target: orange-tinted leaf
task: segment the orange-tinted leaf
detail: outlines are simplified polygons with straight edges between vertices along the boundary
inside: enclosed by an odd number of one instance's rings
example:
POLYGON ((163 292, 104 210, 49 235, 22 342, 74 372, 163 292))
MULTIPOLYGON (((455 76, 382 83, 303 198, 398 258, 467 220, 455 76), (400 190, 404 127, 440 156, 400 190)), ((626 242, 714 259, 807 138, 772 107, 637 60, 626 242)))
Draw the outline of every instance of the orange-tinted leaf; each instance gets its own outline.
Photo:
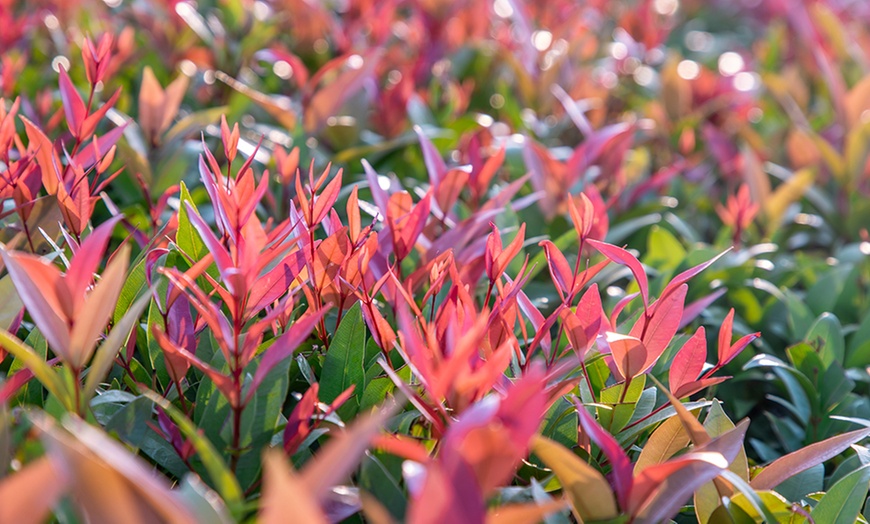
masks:
POLYGON ((387 204, 386 217, 390 228, 395 256, 400 260, 406 258, 413 248, 424 227, 430 211, 431 191, 421 201, 414 205, 410 194, 404 191, 392 194, 387 204))
POLYGON ((4 478, 0 483, 0 518, 0 522, 23 524, 39 524, 45 522, 52 508, 59 500, 68 487, 70 479, 67 473, 63 468, 59 468, 50 457, 45 456, 27 465, 20 471, 4 478))
POLYGON ((53 144, 43 132, 38 127, 25 117, 20 117, 24 123, 26 133, 30 142, 29 149, 35 150, 35 157, 41 171, 42 183, 48 194, 56 194, 59 185, 62 179, 62 168, 61 163, 53 144))
POLYGON ((562 510, 566 507, 566 501, 552 501, 542 504, 533 503, 521 504, 511 504, 494 508, 487 513, 486 524, 526 524, 532 522, 539 522, 552 513, 562 510))
POLYGON ((313 271, 312 280, 315 289, 319 290, 323 290, 327 284, 335 280, 350 250, 349 242, 345 227, 323 240, 318 246, 316 250, 312 266, 313 271))
POLYGON ((569 497, 573 505, 574 510, 582 520, 604 520, 616 517, 618 513, 615 499, 609 484, 603 475, 597 470, 568 449, 553 441, 540 436, 535 439, 533 446, 533 451, 555 474, 562 486, 563 493, 569 497))
POLYGON ((397 402, 390 400, 387 405, 378 409, 375 413, 358 417, 348 429, 328 442, 313 459, 309 460, 302 471, 300 478, 310 492, 313 499, 322 502, 326 500, 331 488, 342 480, 354 470, 362 454, 369 446, 374 436, 380 432, 384 424, 393 416, 400 406, 397 402))
POLYGON ((292 470, 282 453, 275 451, 268 451, 264 457, 263 472, 263 491, 258 518, 258 522, 265 524, 283 524, 289 522, 304 522, 314 524, 324 524, 328 522, 317 501, 309 490, 309 486, 292 470))
POLYGON ((623 378, 629 380, 643 373, 647 367, 648 353, 642 341, 635 337, 612 332, 606 332, 606 340, 610 348, 614 362, 623 378))

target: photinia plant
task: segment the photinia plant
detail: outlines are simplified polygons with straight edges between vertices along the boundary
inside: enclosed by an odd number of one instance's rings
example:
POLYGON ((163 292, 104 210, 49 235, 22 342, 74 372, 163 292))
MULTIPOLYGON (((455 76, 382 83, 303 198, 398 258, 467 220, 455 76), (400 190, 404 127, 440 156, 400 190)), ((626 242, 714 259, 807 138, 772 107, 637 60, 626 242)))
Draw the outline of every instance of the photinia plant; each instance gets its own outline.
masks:
POLYGON ((342 2, 264 1, 0 2, 0 452, 0 522, 105 522, 283 522, 864 522, 870 469, 865 441, 870 434, 870 338, 867 181, 867 11, 860 2, 589 1, 342 2))

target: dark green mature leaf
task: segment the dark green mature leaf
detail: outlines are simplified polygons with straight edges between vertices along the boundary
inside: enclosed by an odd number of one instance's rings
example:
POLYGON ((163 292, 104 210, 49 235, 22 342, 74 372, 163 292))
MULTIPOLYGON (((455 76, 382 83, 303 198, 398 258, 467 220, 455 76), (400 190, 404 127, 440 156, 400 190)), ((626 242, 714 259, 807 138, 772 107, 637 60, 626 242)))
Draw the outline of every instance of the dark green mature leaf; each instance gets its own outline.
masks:
POLYGON ((145 390, 143 395, 165 410, 184 436, 192 443, 217 490, 235 516, 240 516, 243 509, 243 493, 236 478, 230 470, 212 443, 198 431, 197 427, 179 410, 164 398, 153 391, 145 390))
POLYGON ((320 383, 320 392, 319 397, 322 402, 330 403, 349 387, 355 386, 354 397, 338 410, 339 415, 344 419, 351 417, 357 412, 365 390, 365 376, 364 367, 366 326, 362 316, 360 305, 358 301, 344 316, 330 344, 324 360, 320 383))
POLYGON ((364 455, 359 476, 359 484, 360 488, 373 494, 377 499, 390 513, 397 522, 404 518, 407 502, 407 498, 401 486, 401 473, 402 461, 397 457, 388 454, 374 452, 364 455))
MULTIPOLYGON (((241 457, 236 472, 237 476, 242 486, 248 488, 256 479, 260 471, 263 450, 269 443, 279 427, 282 409, 288 393, 289 385, 289 369, 293 361, 289 358, 280 362, 267 374, 265 379, 260 385, 243 412, 241 424, 241 438, 240 445, 245 451, 241 457)), ((255 374, 256 366, 251 365, 245 370, 251 375, 255 374)))
POLYGON ((842 328, 837 317, 829 313, 822 313, 810 327, 805 338, 806 341, 816 347, 823 361, 827 365, 834 362, 841 363, 845 362, 845 341, 842 332, 842 328))

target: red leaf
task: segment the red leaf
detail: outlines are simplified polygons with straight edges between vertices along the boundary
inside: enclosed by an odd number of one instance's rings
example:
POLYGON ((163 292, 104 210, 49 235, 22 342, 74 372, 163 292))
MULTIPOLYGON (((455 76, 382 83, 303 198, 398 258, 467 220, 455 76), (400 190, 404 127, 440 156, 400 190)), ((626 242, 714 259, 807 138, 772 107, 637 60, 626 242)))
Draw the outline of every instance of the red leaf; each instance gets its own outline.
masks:
POLYGON ((614 307, 611 313, 609 320, 611 329, 615 329, 619 315, 626 306, 639 295, 639 292, 635 292, 627 295, 620 299, 614 307))
POLYGON ((720 327, 718 338, 718 359, 720 363, 727 357, 731 347, 732 337, 732 332, 733 320, 735 312, 734 308, 731 309, 720 327))
POLYGON ((648 321, 646 315, 642 316, 635 324, 630 332, 631 335, 642 340, 647 350, 647 360, 644 370, 652 366, 665 350, 678 330, 688 286, 684 283, 674 292, 655 302, 650 309, 652 314, 648 321))
POLYGON ((115 226, 123 217, 115 215, 95 229, 84 241, 71 260, 65 278, 68 289, 73 297, 84 297, 87 288, 93 282, 94 274, 98 268, 115 226))
MULTIPOLYGON (((508 246, 497 254, 493 263, 492 275, 489 275, 492 281, 498 280, 511 262, 522 249, 525 238, 525 232, 526 224, 522 223, 517 233, 514 238, 508 246)), ((497 228, 493 233, 498 234, 497 228)))
POLYGON ((563 309, 560 314, 566 329, 566 333, 573 349, 580 360, 584 359, 586 353, 595 341, 600 330, 602 314, 600 298, 597 285, 593 285, 582 297, 577 307, 576 313, 567 308, 563 309))
POLYGON ((212 255, 219 272, 228 290, 234 294, 244 294, 244 280, 239 272, 235 270, 235 266, 229 254, 214 234, 208 225, 199 215, 189 202, 185 202, 187 210, 188 218, 195 229, 199 232, 200 236, 212 255), (242 283, 242 287, 238 286, 242 283))
POLYGON ((648 280, 643 267, 636 257, 626 250, 622 248, 600 241, 589 239, 589 243, 606 257, 613 261, 628 267, 637 281, 644 304, 645 309, 648 305, 648 294, 648 280))
POLYGON ((696 300, 687 305, 684 309, 679 328, 681 329, 685 327, 689 324, 711 305, 712 303, 726 293, 726 288, 720 288, 706 296, 696 300))
POLYGON ((677 390, 673 391, 674 396, 678 398, 684 398, 695 394, 709 387, 723 382, 731 378, 730 376, 723 376, 721 377, 712 377, 704 379, 701 379, 687 383, 677 390))
POLYGON ((434 193, 435 203, 442 214, 448 214, 458 198, 463 189, 467 186, 469 179, 469 174, 465 171, 461 169, 450 169, 444 176, 440 183, 435 189, 434 193))
POLYGON ((294 408, 289 417, 283 435, 283 447, 288 456, 292 456, 310 432, 310 419, 314 415, 318 399, 319 384, 314 383, 308 389, 294 408))
POLYGON ((698 328, 695 334, 685 342, 683 346, 675 356, 671 365, 669 372, 669 388, 677 398, 683 397, 678 394, 682 387, 692 382, 696 379, 703 369, 707 354, 706 343, 706 334, 703 326, 698 328))
POLYGON ((214 383, 216 388, 222 393, 231 405, 235 406, 239 405, 239 400, 233 383, 231 377, 224 375, 197 357, 192 353, 186 349, 176 345, 156 323, 152 328, 152 332, 161 348, 166 352, 173 355, 184 359, 205 374, 214 383))

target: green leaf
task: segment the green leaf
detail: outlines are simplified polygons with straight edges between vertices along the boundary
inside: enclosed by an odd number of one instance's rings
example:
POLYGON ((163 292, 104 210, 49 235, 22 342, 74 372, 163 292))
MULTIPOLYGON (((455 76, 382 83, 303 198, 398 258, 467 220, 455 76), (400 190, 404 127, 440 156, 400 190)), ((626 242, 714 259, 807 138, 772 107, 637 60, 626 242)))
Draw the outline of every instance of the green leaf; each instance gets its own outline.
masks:
POLYGON ((574 512, 579 517, 581 522, 614 518, 619 514, 613 492, 609 484, 602 474, 568 449, 561 445, 543 437, 538 436, 533 441, 532 450, 556 475, 564 491, 571 500, 574 512))
POLYGON ((650 229, 647 244, 647 249, 642 261, 646 264, 661 271, 671 271, 677 268, 686 256, 686 252, 683 246, 677 238, 668 230, 659 226, 654 226, 650 229))
POLYGON ((0 329, 0 345, 24 364, 33 374, 35 378, 69 410, 75 411, 75 400, 71 392, 59 374, 50 366, 46 362, 42 356, 24 344, 15 336, 4 330, 0 329))
POLYGON ((845 342, 840 323, 836 316, 830 313, 824 313, 815 320, 804 339, 815 347, 816 347, 823 361, 827 365, 836 362, 841 364, 845 362, 845 342))
POLYGON ((376 498, 390 513, 397 523, 405 517, 407 501, 400 483, 401 476, 402 460, 397 457, 384 453, 370 452, 365 455, 362 461, 359 477, 359 487, 364 490, 373 494, 376 498))
POLYGON ((117 324, 123 317, 130 308, 133 303, 147 288, 145 257, 141 257, 128 272, 127 278, 120 292, 113 316, 113 324, 117 324))
POLYGON ((560 397, 548 410, 545 415, 542 428, 540 434, 567 447, 575 445, 578 433, 578 422, 575 405, 564 397, 560 397))
POLYGON ((347 420, 357 412, 364 392, 364 371, 365 341, 366 327, 363 319, 359 302, 357 302, 344 316, 330 343, 325 358, 321 375, 319 399, 326 403, 330 403, 349 387, 355 385, 354 398, 343 405, 338 412, 342 419, 347 420))
POLYGON ((870 464, 854 471, 836 483, 822 498, 816 507, 812 510, 811 515, 815 522, 829 524, 854 524, 864 504, 870 484, 870 464))
POLYGON ((0 279, 0 297, 3 297, 3 301, 0 304, 0 329, 8 330, 14 320, 18 315, 21 309, 24 307, 16 290, 9 274, 0 279))
POLYGON ((825 469, 823 464, 818 464, 808 469, 795 475, 778 485, 774 487, 775 491, 780 494, 788 500, 798 501, 807 496, 808 494, 820 491, 824 488, 824 483, 825 469))
MULTIPOLYGON (((722 497, 730 495, 730 493, 720 493, 715 483, 711 482, 702 486, 695 492, 694 499, 696 515, 701 524, 708 522, 712 514, 721 503, 722 497)), ((714 399, 703 427, 711 437, 716 438, 736 427, 724 412, 719 401, 714 399)), ((729 470, 746 482, 749 482, 749 475, 748 462, 745 451, 742 446, 734 460, 729 465, 729 470)))
POLYGON ((145 389, 142 394, 162 408, 176 424, 183 435, 195 448, 218 492, 226 502, 232 514, 239 518, 243 513, 244 495, 235 477, 210 441, 201 434, 196 426, 180 411, 163 397, 152 391, 145 389))
POLYGON ((190 221, 186 203, 188 203, 193 207, 194 211, 198 211, 184 182, 180 183, 180 201, 178 215, 178 228, 176 234, 176 243, 185 256, 191 258, 188 262, 192 263, 201 259, 209 253, 208 249, 205 245, 200 236, 190 221))
POLYGON ((382 403, 388 394, 395 389, 395 385, 389 377, 378 377, 369 381, 365 388, 364 392, 360 401, 360 412, 368 411, 382 403))
POLYGON ((643 393, 647 375, 640 375, 631 381, 626 392, 625 382, 619 383, 601 390, 601 404, 610 405, 612 409, 598 408, 598 417, 600 424, 612 433, 616 433, 624 427, 631 419, 638 401, 643 393))
MULTIPOLYGON (((289 369, 293 361, 288 357, 277 364, 266 376, 246 406, 242 416, 240 445, 245 450, 240 458, 236 471, 237 476, 242 486, 247 488, 255 481, 260 471, 264 447, 268 445, 280 424, 281 411, 287 396, 290 382, 289 369)), ((252 377, 256 370, 256 365, 249 365, 244 372, 252 377)))
POLYGON ((226 506, 217 493, 210 489, 197 475, 189 474, 184 476, 178 489, 179 496, 187 503, 187 507, 195 514, 199 522, 206 522, 220 524, 230 524, 235 521, 228 515, 226 506))

